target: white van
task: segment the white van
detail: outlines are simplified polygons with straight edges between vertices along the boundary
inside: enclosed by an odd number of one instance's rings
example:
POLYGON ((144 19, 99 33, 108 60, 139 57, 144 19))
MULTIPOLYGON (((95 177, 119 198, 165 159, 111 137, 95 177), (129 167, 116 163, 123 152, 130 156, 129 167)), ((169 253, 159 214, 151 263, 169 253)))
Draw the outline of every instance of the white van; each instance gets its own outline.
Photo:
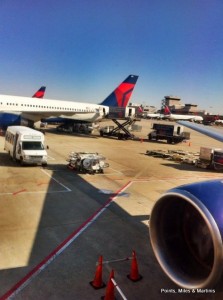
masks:
POLYGON ((47 153, 44 147, 44 134, 39 131, 27 127, 21 126, 8 126, 5 136, 5 144, 4 149, 9 153, 11 157, 17 161, 20 161, 21 165, 26 164, 41 164, 46 167, 47 163, 47 153))

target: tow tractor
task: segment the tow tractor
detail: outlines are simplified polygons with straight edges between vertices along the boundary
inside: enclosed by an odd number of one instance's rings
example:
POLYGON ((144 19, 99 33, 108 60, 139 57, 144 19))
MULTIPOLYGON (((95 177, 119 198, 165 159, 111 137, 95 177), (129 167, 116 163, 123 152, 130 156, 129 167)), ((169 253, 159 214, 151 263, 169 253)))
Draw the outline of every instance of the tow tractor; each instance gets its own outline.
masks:
POLYGON ((92 174, 99 173, 103 173, 105 168, 109 167, 109 165, 105 160, 106 158, 100 154, 96 153, 76 152, 71 152, 68 156, 67 160, 69 164, 68 165, 69 169, 74 169, 80 172, 92 174))

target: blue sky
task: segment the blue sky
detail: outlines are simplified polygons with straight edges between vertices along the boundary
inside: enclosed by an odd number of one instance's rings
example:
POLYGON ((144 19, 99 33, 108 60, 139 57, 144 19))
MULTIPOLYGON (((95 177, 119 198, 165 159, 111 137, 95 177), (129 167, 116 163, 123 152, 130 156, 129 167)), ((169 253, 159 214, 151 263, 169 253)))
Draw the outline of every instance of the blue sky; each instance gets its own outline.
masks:
POLYGON ((0 94, 6 94, 30 96, 42 85, 47 85, 46 98, 61 99, 97 103, 101 101, 124 79, 130 74, 139 75, 139 79, 132 97, 131 101, 160 107, 161 101, 165 95, 176 95, 182 98, 183 103, 197 103, 201 109, 208 109, 215 113, 223 113, 223 0, 139 0, 135 1, 125 0, 72 0, 41 0, 37 1, 23 0, 0 0, 0 94))

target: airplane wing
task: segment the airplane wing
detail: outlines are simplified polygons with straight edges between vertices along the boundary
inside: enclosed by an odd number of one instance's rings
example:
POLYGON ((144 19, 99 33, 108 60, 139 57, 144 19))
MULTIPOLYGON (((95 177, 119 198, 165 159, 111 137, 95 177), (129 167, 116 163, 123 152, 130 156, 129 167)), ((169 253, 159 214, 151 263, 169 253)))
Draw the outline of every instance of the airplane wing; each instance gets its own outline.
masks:
POLYGON ((179 124, 187 127, 194 130, 206 135, 217 140, 221 142, 223 142, 223 132, 221 129, 221 131, 216 128, 210 128, 204 125, 199 124, 195 124, 187 121, 178 121, 177 123, 179 124))

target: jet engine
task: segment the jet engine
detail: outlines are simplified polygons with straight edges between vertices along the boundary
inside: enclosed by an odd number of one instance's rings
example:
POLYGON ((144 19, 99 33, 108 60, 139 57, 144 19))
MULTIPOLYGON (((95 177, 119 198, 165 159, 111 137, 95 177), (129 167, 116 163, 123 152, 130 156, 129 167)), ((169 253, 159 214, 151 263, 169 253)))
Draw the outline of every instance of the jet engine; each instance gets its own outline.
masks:
POLYGON ((222 241, 223 231, 223 180, 211 180, 187 185, 183 185, 168 191, 158 199, 152 210, 150 218, 150 237, 153 250, 156 257, 162 269, 171 280, 183 288, 190 289, 213 287, 221 277, 223 266, 223 245, 222 241))

